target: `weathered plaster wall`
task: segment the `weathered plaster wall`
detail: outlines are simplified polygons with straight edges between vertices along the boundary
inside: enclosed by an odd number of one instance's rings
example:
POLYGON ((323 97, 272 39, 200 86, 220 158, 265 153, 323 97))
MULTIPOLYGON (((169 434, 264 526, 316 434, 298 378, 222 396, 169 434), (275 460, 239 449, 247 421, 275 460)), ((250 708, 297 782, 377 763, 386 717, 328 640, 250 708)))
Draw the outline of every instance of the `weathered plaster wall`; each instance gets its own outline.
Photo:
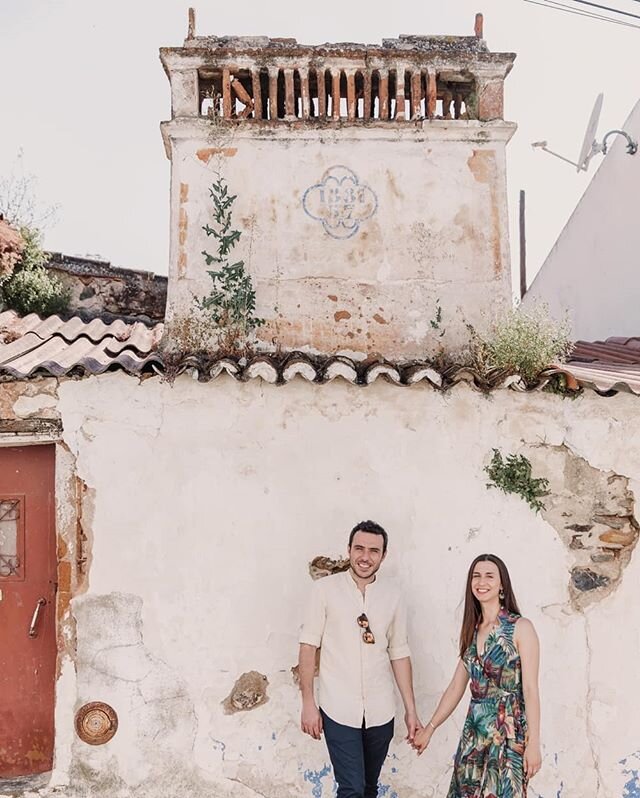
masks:
MULTIPOLYGON (((606 156, 595 156, 590 167, 592 171, 597 169, 572 215, 534 280, 523 301, 525 307, 537 302, 545 302, 557 319, 569 314, 575 339, 601 340, 611 336, 637 336, 636 310, 640 293, 637 288, 637 260, 640 247, 640 228, 637 223, 636 200, 638 182, 640 178, 640 153, 630 156, 626 151, 626 141, 620 136, 608 138, 610 150, 606 156)), ((640 101, 633 109, 623 128, 636 142, 640 135, 640 101)))
MULTIPOLYGON (((92 549, 88 572, 71 605, 78 650, 65 663, 58 685, 56 770, 53 784, 67 796, 156 798, 183 795, 240 798, 329 798, 333 787, 325 748, 298 732, 298 694, 292 678, 301 605, 311 583, 307 564, 316 554, 340 555, 353 522, 371 516, 388 527, 392 543, 385 570, 403 580, 411 608, 411 633, 418 698, 425 717, 454 670, 464 574, 473 555, 492 549, 509 563, 522 607, 538 628, 543 647, 542 676, 544 767, 531 788, 533 798, 630 798, 639 790, 640 706, 636 688, 640 628, 637 598, 638 554, 631 542, 615 584, 596 589, 587 607, 575 601, 570 572, 588 555, 569 546, 566 528, 582 513, 593 517, 593 495, 580 497, 580 491, 601 492, 604 510, 636 513, 633 503, 640 487, 640 448, 634 432, 638 399, 624 394, 606 400, 588 392, 573 402, 550 394, 499 391, 487 397, 461 385, 445 396, 425 386, 398 388, 379 382, 365 389, 336 382, 322 388, 299 380, 280 388, 222 378, 205 386, 182 376, 172 385, 115 375, 62 383, 57 389, 68 457, 91 497, 84 516, 92 549), (549 498, 548 514, 535 516, 522 500, 486 488, 483 470, 493 446, 527 453, 559 494, 549 498), (121 724, 115 737, 104 746, 90 747, 74 736, 70 719, 77 706, 92 700, 108 701, 117 710, 121 724), (268 701, 249 711, 226 714, 222 705, 240 675, 254 670, 268 677, 268 701), (613 473, 632 495, 632 506, 601 489, 613 473)), ((406 748, 400 724, 382 779, 386 798, 437 798, 445 793, 464 709, 460 709, 419 760, 406 748)), ((593 569, 610 567, 595 543, 593 569)))
POLYGON ((216 252, 213 238, 208 239, 201 228, 212 221, 209 188, 219 171, 237 196, 233 225, 244 232, 233 259, 243 258, 256 286, 258 315, 268 321, 258 334, 266 344, 329 353, 339 351, 399 358, 423 357, 436 352, 440 344, 453 349, 468 341, 467 322, 482 328, 492 313, 511 304, 511 290, 505 183, 505 146, 516 126, 506 122, 438 121, 418 123, 408 129, 375 127, 328 129, 250 130, 217 125, 213 122, 176 120, 164 126, 172 157, 172 225, 168 306, 168 319, 193 313, 193 296, 207 292, 210 284, 202 251, 216 252))

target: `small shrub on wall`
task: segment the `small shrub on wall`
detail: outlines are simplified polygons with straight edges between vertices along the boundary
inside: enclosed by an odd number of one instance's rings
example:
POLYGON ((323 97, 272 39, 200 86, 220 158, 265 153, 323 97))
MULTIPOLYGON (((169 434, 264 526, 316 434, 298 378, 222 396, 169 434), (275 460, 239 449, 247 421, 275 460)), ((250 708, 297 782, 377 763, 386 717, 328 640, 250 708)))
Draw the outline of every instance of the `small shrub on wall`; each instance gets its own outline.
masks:
POLYGON ((547 306, 539 306, 530 311, 519 309, 510 311, 494 322, 487 336, 480 336, 476 331, 471 330, 472 341, 471 346, 474 365, 482 371, 487 371, 494 368, 504 369, 521 375, 526 382, 533 382, 540 373, 551 365, 564 362, 571 352, 573 345, 570 340, 570 328, 567 321, 557 322, 550 316, 547 306))
POLYGON ((209 193, 213 206, 213 226, 207 224, 202 227, 208 237, 212 237, 217 248, 216 254, 202 251, 207 266, 218 266, 207 271, 211 279, 211 287, 208 294, 196 299, 196 307, 210 318, 217 330, 219 349, 226 353, 238 354, 246 351, 257 328, 264 324, 264 320, 255 315, 256 295, 250 275, 246 272, 244 260, 232 261, 231 253, 241 238, 242 232, 232 227, 232 207, 238 195, 230 195, 225 179, 218 175, 217 180, 211 185, 209 193))
POLYGON ((523 455, 510 454, 504 459, 499 449, 493 449, 493 456, 488 466, 484 469, 490 480, 487 484, 487 488, 496 487, 506 493, 513 493, 520 496, 536 512, 546 509, 542 498, 548 495, 549 481, 545 478, 533 478, 531 462, 523 455))

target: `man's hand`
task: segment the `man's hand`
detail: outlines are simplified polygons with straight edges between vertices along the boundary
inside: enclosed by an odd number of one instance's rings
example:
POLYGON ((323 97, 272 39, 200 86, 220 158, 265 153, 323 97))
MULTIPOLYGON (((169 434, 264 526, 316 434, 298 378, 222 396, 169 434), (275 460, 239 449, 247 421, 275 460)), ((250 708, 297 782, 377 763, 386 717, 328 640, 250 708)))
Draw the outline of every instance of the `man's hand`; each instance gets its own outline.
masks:
POLYGON ((524 755, 524 759, 523 764, 525 773, 528 779, 532 778, 541 768, 542 760, 540 746, 537 744, 529 744, 526 748, 524 755))
POLYGON ((418 730, 415 735, 412 746, 416 751, 418 755, 422 754, 428 746, 434 730, 429 726, 423 727, 418 730))
POLYGON ((407 711, 405 714, 405 722, 407 730, 407 735, 405 739, 412 745, 417 731, 422 729, 422 725, 415 711, 407 711))
POLYGON ((303 732, 310 735, 313 739, 320 740, 322 732, 322 717, 318 708, 314 702, 304 702, 301 715, 301 728, 303 732))

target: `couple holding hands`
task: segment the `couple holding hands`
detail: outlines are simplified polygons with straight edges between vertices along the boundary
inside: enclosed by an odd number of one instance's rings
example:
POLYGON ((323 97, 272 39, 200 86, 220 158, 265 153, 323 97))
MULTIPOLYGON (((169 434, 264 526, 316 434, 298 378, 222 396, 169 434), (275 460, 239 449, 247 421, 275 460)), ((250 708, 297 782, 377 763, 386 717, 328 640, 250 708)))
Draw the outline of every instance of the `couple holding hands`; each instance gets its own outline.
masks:
POLYGON ((379 569, 387 553, 388 535, 380 525, 366 520, 352 529, 348 542, 349 569, 315 581, 300 634, 299 672, 302 697, 301 730, 318 740, 324 734, 338 788, 336 798, 375 798, 378 793, 378 778, 394 732, 395 682, 404 702, 407 740, 419 755, 427 748, 434 733, 456 709, 470 681, 471 700, 454 761, 452 779, 446 798, 526 798, 528 780, 541 768, 540 709, 538 686, 539 644, 533 624, 520 615, 507 568, 499 557, 486 553, 475 558, 468 571, 458 661, 454 674, 427 724, 421 724, 416 711, 405 607, 396 585, 380 576, 379 569), (316 650, 321 649, 318 673, 318 703, 315 696, 316 650))

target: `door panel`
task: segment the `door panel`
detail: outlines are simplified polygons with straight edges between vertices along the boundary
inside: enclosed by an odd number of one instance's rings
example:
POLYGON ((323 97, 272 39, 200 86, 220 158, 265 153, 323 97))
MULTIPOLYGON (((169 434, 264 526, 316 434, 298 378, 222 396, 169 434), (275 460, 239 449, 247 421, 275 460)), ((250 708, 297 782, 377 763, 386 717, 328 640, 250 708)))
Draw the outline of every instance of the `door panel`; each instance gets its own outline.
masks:
POLYGON ((0 780, 49 771, 52 767, 54 732, 54 695, 56 660, 55 610, 56 564, 54 498, 55 446, 0 447, 0 780))

